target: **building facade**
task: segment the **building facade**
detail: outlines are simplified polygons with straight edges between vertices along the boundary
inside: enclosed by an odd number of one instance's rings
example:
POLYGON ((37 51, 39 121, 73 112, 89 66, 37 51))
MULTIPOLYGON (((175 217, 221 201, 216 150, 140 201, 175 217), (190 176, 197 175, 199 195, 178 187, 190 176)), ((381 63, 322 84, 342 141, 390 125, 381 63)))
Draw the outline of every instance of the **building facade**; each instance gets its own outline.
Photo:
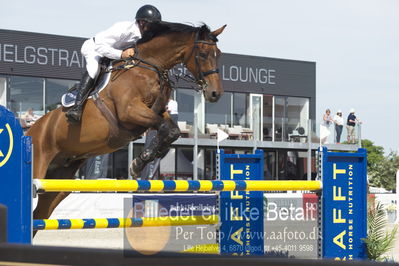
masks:
MULTIPOLYGON (((170 71, 172 79, 176 78, 176 87, 173 93, 178 103, 178 123, 183 135, 174 143, 170 152, 161 160, 158 174, 163 178, 188 178, 211 179, 216 177, 215 162, 216 140, 215 130, 222 129, 229 135, 229 139, 219 143, 227 152, 242 153, 252 152, 255 147, 265 150, 265 176, 269 179, 309 179, 315 171, 314 153, 318 146, 315 130, 316 82, 316 63, 310 62, 223 53, 220 59, 219 68, 225 93, 217 103, 208 103, 192 84, 180 82, 178 77, 188 72, 181 64, 170 71)), ((5 106, 21 118, 28 109, 32 108, 36 116, 40 116, 58 107, 62 94, 79 80, 85 67, 85 62, 79 50, 85 38, 70 37, 18 31, 0 30, 0 104, 5 106)), ((113 178, 128 178, 128 162, 143 149, 145 137, 132 143, 127 147, 104 158, 97 157, 97 166, 106 171, 104 175, 113 178)), ((350 150, 357 148, 351 145, 335 145, 336 149, 350 150)))

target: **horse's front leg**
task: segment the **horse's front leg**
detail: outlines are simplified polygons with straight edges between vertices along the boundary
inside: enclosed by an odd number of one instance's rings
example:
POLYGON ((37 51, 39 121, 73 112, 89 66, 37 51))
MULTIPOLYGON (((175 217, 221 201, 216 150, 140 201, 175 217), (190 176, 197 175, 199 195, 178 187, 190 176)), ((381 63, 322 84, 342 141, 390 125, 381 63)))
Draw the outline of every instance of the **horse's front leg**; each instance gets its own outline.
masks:
POLYGON ((165 112, 164 115, 164 120, 166 124, 167 122, 169 129, 168 134, 163 139, 163 141, 157 154, 157 158, 163 158, 168 152, 172 143, 180 137, 180 129, 179 129, 177 124, 173 121, 169 115, 169 113, 165 112))
POLYGON ((172 121, 168 115, 164 115, 164 118, 160 124, 157 129, 157 134, 152 140, 147 148, 136 158, 132 162, 130 168, 130 172, 133 177, 138 177, 145 166, 156 158, 160 158, 164 157, 169 150, 170 146, 180 135, 180 131, 177 125, 172 121))

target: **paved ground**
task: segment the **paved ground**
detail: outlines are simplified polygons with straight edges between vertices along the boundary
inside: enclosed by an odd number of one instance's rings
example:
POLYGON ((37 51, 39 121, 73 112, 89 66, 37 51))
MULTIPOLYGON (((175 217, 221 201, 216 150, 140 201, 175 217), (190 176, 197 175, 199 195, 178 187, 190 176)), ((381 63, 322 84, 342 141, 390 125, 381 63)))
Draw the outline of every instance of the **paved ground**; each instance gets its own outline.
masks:
POLYGON ((73 230, 41 231, 37 233, 33 240, 33 245, 45 245, 58 246, 98 248, 123 249, 123 229, 117 229, 85 230, 73 230))

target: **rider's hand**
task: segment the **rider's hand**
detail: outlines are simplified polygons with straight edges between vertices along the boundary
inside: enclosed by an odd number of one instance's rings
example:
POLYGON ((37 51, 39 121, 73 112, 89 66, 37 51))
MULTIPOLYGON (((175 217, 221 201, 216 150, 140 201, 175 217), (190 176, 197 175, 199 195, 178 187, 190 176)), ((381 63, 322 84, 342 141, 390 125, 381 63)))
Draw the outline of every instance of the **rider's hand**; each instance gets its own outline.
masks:
POLYGON ((124 50, 122 53, 121 58, 123 59, 131 57, 133 57, 135 53, 133 48, 131 48, 124 50))

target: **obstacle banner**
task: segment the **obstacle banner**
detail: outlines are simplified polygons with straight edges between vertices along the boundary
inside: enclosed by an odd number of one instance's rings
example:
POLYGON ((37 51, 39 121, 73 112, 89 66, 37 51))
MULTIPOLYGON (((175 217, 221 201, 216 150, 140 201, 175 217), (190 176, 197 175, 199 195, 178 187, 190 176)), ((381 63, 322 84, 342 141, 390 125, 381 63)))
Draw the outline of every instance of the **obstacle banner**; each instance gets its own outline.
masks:
POLYGON ((265 254, 282 254, 280 255, 300 259, 313 259, 318 257, 319 219, 318 220, 319 203, 319 199, 317 195, 313 193, 308 193, 299 192, 295 193, 265 193, 265 248, 265 254))
MULTIPOLYGON (((242 256, 255 255, 264 255, 264 221, 263 198, 263 191, 232 191, 230 192, 221 192, 220 197, 220 219, 221 223, 220 232, 220 254, 229 254, 242 256)), ((256 150, 256 154, 224 154, 224 150, 220 150, 219 157, 220 180, 262 180, 264 175, 263 170, 263 150, 256 150)))
POLYGON ((172 217, 177 216, 201 216, 216 215, 216 207, 217 195, 175 195, 133 195, 133 207, 134 211, 133 216, 134 218, 143 217, 151 217, 168 216, 172 217))
POLYGON ((126 228, 124 231, 124 250, 134 250, 140 253, 147 254, 148 249, 155 253, 160 252, 180 252, 193 249, 198 252, 202 250, 204 246, 215 244, 217 240, 216 226, 209 226, 216 224, 219 220, 216 206, 217 200, 217 195, 213 194, 134 194, 132 200, 125 199, 125 217, 132 217, 137 220, 143 220, 143 228, 126 228), (150 227, 158 224, 158 227, 150 227))
POLYGON ((365 149, 360 149, 355 153, 347 153, 327 152, 327 148, 323 148, 323 158, 322 162, 323 176, 323 219, 322 223, 323 241, 322 254, 324 258, 332 258, 338 260, 350 260, 367 258, 365 244, 362 239, 367 237, 367 166, 367 154, 365 149))
POLYGON ((0 202, 8 207, 8 242, 15 243, 31 243, 32 233, 31 235, 32 217, 32 196, 31 163, 32 159, 31 152, 31 138, 23 135, 23 132, 18 120, 14 116, 14 114, 2 106, 0 106, 0 181, 5 188, 0 194, 0 202))

